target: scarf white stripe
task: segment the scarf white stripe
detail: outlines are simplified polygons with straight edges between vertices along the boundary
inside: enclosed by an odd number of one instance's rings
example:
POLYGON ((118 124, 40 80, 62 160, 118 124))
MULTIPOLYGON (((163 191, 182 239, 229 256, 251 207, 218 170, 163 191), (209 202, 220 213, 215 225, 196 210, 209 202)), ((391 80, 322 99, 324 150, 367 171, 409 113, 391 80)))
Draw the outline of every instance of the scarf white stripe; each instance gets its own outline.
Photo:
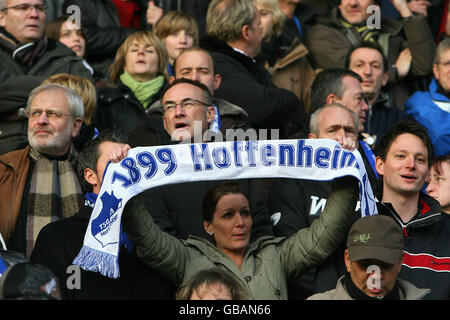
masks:
POLYGON ((85 235, 83 247, 73 263, 87 270, 100 273, 105 276, 119 278, 118 257, 120 243, 121 217, 124 206, 129 199, 147 189, 169 184, 200 181, 279 177, 328 181, 338 177, 349 175, 356 177, 360 182, 360 198, 362 215, 377 214, 374 198, 361 155, 357 150, 350 152, 342 149, 336 141, 325 139, 314 139, 312 140, 282 140, 223 142, 196 144, 182 144, 166 146, 142 147, 131 149, 126 158, 119 163, 109 164, 105 173, 102 186, 98 197, 85 235))

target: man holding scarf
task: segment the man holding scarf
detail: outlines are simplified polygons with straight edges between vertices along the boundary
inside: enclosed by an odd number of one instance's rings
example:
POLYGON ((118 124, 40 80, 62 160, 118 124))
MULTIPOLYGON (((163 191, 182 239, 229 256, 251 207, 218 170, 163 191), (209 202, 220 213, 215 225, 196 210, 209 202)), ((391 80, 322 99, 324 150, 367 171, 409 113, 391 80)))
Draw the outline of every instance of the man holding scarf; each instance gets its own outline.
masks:
POLYGON ((25 107, 27 98, 31 90, 36 87, 48 76, 59 73, 68 73, 92 79, 89 70, 85 68, 83 64, 73 51, 57 41, 49 39, 44 36, 46 13, 46 7, 41 0, 0 0, 0 129, 0 154, 16 149, 26 141, 26 126, 25 107))
POLYGON ((74 216, 53 222, 45 226, 39 234, 30 259, 34 263, 43 264, 52 270, 59 279, 62 299, 66 300, 129 299, 173 299, 173 287, 169 282, 146 266, 136 257, 135 252, 125 233, 121 234, 121 248, 119 258, 119 264, 121 272, 119 279, 111 279, 98 273, 77 269, 72 262, 81 249, 91 214, 102 184, 103 178, 111 153, 119 155, 117 160, 125 157, 130 147, 127 143, 126 136, 119 132, 106 129, 95 139, 88 142, 78 156, 77 174, 85 193, 85 199, 84 204, 74 216), (79 279, 75 278, 78 273, 79 279))

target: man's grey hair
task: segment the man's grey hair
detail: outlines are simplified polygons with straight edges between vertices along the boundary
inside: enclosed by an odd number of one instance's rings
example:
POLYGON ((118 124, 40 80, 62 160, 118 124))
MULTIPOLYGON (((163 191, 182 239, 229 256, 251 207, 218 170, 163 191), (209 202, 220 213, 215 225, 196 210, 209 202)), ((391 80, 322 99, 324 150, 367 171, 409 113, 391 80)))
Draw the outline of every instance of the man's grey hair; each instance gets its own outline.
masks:
POLYGON ((33 89, 30 94, 27 103, 27 110, 29 113, 31 104, 34 98, 40 93, 45 91, 62 90, 66 95, 71 116, 74 118, 79 118, 84 119, 84 108, 82 98, 73 90, 65 86, 59 84, 51 83, 41 85, 33 89))
POLYGON ((246 25, 251 25, 256 15, 256 8, 253 0, 212 0, 208 8, 206 20, 206 33, 210 36, 226 42, 240 39, 242 27, 246 25))
POLYGON ((312 133, 318 136, 319 134, 319 118, 321 113, 325 110, 329 108, 340 108, 346 111, 352 116, 354 124, 355 130, 356 135, 358 135, 359 120, 358 116, 354 111, 343 105, 339 103, 331 103, 319 108, 311 114, 309 125, 310 133, 312 133))
POLYGON ((440 42, 436 49, 436 51, 433 63, 436 64, 440 63, 441 58, 444 52, 450 49, 450 38, 446 38, 440 42))

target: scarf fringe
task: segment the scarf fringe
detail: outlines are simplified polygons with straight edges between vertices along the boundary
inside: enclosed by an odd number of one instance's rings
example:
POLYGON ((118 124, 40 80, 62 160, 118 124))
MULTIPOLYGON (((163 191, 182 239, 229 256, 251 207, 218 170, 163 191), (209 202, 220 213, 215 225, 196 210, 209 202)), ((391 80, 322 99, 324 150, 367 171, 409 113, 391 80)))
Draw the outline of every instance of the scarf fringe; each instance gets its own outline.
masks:
POLYGON ((107 277, 116 279, 120 277, 120 274, 118 262, 118 256, 112 255, 89 247, 84 244, 79 253, 75 259, 74 258, 73 264, 80 266, 83 270, 94 272, 98 272, 107 277))

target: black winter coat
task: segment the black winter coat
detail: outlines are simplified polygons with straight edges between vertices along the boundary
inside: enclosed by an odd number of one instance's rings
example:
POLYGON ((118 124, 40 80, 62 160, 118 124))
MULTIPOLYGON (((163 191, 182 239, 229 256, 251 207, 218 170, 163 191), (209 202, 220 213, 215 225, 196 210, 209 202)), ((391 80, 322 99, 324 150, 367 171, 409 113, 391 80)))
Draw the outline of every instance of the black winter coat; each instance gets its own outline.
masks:
POLYGON ((30 258, 31 262, 43 264, 52 270, 59 280, 60 289, 63 300, 111 300, 148 299, 163 300, 174 299, 174 288, 171 283, 151 269, 138 259, 134 250, 129 253, 122 244, 120 249, 119 260, 120 277, 116 279, 109 278, 95 272, 86 271, 80 268, 80 289, 72 288, 76 283, 75 279, 76 271, 67 268, 72 265, 72 262, 82 248, 84 237, 92 211, 91 207, 83 206, 81 210, 72 217, 56 221, 45 226, 39 233, 36 244, 30 258), (72 285, 71 289, 67 287, 72 285))
POLYGON ((222 80, 220 87, 214 93, 215 97, 224 99, 244 109, 248 114, 248 121, 251 127, 258 129, 280 129, 280 138, 286 138, 299 132, 305 132, 307 123, 307 116, 298 99, 295 94, 285 89, 276 87, 272 82, 271 77, 262 64, 255 63, 252 59, 245 55, 235 51, 226 43, 212 37, 204 36, 200 42, 200 46, 210 52, 214 60, 217 73, 221 74, 222 80))
MULTIPOLYGON (((119 80, 118 84, 115 86, 106 86, 98 89, 98 100, 95 123, 100 132, 101 131, 107 128, 119 128, 127 133, 137 127, 146 117, 146 111, 141 103, 137 99, 131 89, 119 80)), ((158 93, 151 97, 150 105, 159 99, 167 84, 167 81, 158 93)))

